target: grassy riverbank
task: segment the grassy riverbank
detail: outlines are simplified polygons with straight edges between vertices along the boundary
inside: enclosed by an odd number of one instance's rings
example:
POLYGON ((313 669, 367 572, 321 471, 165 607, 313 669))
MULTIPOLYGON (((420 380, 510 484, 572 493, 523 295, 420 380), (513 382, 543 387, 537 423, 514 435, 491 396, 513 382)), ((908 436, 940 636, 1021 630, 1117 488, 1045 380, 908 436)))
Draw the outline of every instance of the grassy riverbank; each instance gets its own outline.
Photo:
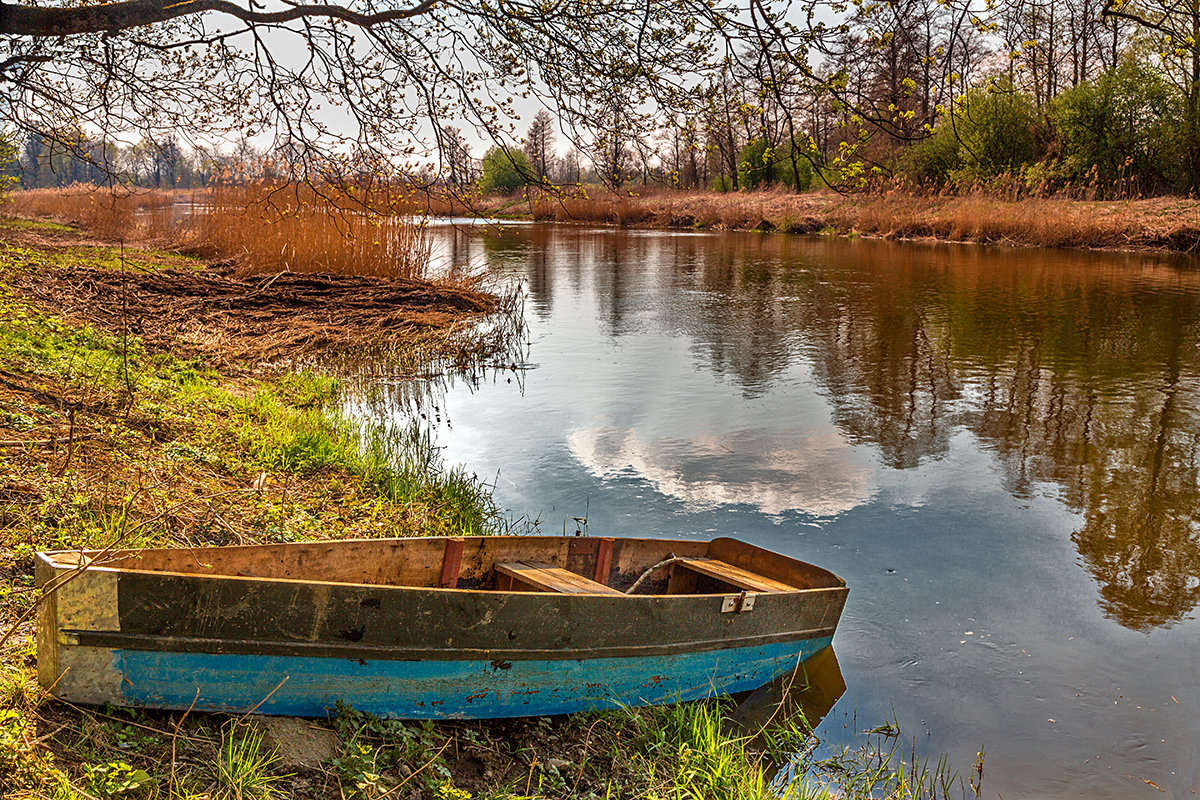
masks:
POLYGON ((611 224, 666 228, 755 230, 903 239, 921 239, 1026 246, 1132 250, 1138 249, 1195 252, 1200 248, 1200 201, 1176 197, 1113 201, 1091 201, 1056 198, 1005 199, 990 195, 934 196, 897 192, 845 196, 822 192, 798 195, 780 191, 729 193, 634 189, 625 195, 596 190, 587 195, 543 196, 518 202, 508 198, 482 198, 479 209, 490 213, 527 216, 538 220, 611 224))
MULTIPOLYGON (((139 769, 154 779, 153 796, 168 797, 160 752, 126 756, 119 729, 140 742, 167 721, 116 712, 125 722, 108 724, 106 716, 47 700, 33 684, 32 555, 36 549, 112 546, 201 545, 367 536, 500 532, 506 526, 482 481, 460 469, 445 469, 430 438, 409 421, 354 427, 342 411, 343 382, 310 366, 332 345, 345 357, 367 346, 401 375, 432 360, 486 358, 495 343, 470 325, 497 308, 497 298, 467 289, 383 280, 326 280, 316 287, 293 276, 241 281, 192 258, 152 249, 123 250, 92 241, 60 225, 6 219, 0 232, 0 553, 4 598, 0 736, 0 785, 10 792, 124 796, 139 769), (310 318, 305 291, 315 292, 314 304, 333 303, 344 311, 333 331, 310 318), (240 313, 235 299, 253 295, 256 314, 240 313)), ((225 720, 213 717, 177 733, 209 759, 218 749, 225 720)), ((175 766, 182 777, 195 769, 175 766)))
MULTIPOLYGON (((776 766, 805 752, 791 796, 940 797, 962 790, 940 767, 918 767, 890 728, 859 748, 815 757, 801 716, 778 715, 764 730, 732 727, 723 703, 484 723, 415 724, 383 721, 347 709, 329 721, 264 722, 227 715, 80 708, 52 699, 35 682, 32 557, 36 549, 107 546, 186 546, 344 537, 503 532, 506 526, 485 484, 465 470, 443 466, 432 442, 407 420, 360 429, 341 410, 351 388, 331 366, 368 355, 400 378, 427 370, 431 359, 452 364, 480 363, 502 349, 502 338, 474 326, 503 302, 471 288, 390 280, 286 275, 243 278, 194 258, 147 247, 123 248, 92 239, 60 223, 0 220, 0 575, 0 795, 15 798, 126 798, 236 800, 279 798, 657 798, 765 798, 779 795, 770 782, 776 766), (343 309, 335 330, 320 321, 320 308, 343 309)), ((369 392, 355 398, 388 404, 369 392)))

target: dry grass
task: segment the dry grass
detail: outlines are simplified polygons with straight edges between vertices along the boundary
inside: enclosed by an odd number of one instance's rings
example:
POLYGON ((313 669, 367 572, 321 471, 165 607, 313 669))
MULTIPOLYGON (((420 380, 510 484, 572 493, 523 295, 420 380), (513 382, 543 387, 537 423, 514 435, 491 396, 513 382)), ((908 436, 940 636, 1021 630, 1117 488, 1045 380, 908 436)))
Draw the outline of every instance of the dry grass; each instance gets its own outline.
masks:
POLYGON ((115 241, 123 239, 136 240, 144 237, 147 232, 137 212, 153 209, 169 208, 175 201, 175 192, 122 187, 102 187, 84 184, 77 184, 66 188, 39 189, 15 192, 3 199, 3 212, 20 216, 46 218, 76 226, 98 237, 115 241))
POLYGON ((1200 201, 1172 197, 1106 201, 1047 198, 1005 199, 982 193, 959 196, 920 195, 896 190, 878 195, 844 196, 826 192, 797 195, 779 191, 747 193, 686 192, 657 189, 631 196, 598 191, 587 197, 545 198, 534 202, 534 218, 543 220, 671 227, 779 230, 795 233, 823 232, 897 239, 917 238, 1033 246, 1120 249, 1150 248, 1191 252, 1200 250, 1200 201))
POLYGON ((104 241, 151 242, 210 258, 234 263, 242 274, 292 272, 371 276, 419 280, 427 278, 429 251, 421 215, 424 211, 412 193, 381 184, 365 189, 256 182, 222 185, 197 193, 178 195, 171 192, 85 186, 16 192, 4 200, 4 211, 23 217, 47 218, 75 226, 104 241))
POLYGON ((402 353, 430 350, 446 355, 466 358, 491 344, 484 329, 468 325, 501 308, 501 299, 483 292, 424 281, 286 273, 265 277, 238 278, 231 269, 158 268, 124 270, 69 264, 11 276, 11 286, 41 306, 69 312, 99 329, 137 335, 149 352, 203 357, 212 361, 287 360, 318 353, 357 353, 369 344, 376 352, 399 348, 402 353))
POLYGON ((383 187, 369 193, 315 188, 304 185, 277 186, 265 182, 215 187, 173 235, 177 243, 204 257, 235 261, 243 273, 290 272, 378 276, 405 279, 425 279, 429 263, 429 250, 422 221, 410 194, 383 187))
POLYGON ((178 214, 173 193, 76 187, 13 193, 4 203, 10 212, 74 223, 106 241, 152 239, 208 257, 231 261, 244 273, 313 272, 428 279, 429 250, 421 220, 428 215, 520 215, 538 220, 664 227, 779 230, 794 233, 827 233, 899 239, 929 239, 1051 247, 1200 251, 1200 201, 1168 197, 1101 201, 1053 197, 1014 198, 984 191, 955 196, 892 189, 873 194, 844 196, 824 191, 798 195, 778 190, 749 193, 692 192, 655 188, 621 194, 600 190, 571 189, 559 194, 539 191, 525 198, 456 196, 382 183, 339 190, 292 184, 253 183, 222 186, 192 197, 190 214, 178 214))

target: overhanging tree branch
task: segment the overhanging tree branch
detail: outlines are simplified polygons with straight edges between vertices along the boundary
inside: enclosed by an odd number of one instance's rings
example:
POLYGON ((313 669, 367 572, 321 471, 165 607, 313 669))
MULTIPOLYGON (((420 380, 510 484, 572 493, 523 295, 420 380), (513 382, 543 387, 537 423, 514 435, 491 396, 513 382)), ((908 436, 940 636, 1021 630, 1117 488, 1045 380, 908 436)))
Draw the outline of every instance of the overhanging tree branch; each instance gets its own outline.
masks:
POLYGON ((361 27, 368 27, 400 21, 429 13, 437 5, 436 0, 426 0, 413 6, 363 14, 346 6, 330 5, 294 5, 284 10, 269 12, 243 7, 229 0, 184 0, 180 2, 165 0, 127 0, 122 2, 80 7, 40 7, 0 3, 0 34, 34 37, 51 37, 116 32, 210 12, 228 15, 246 23, 261 24, 280 24, 303 19, 324 19, 337 20, 361 27))

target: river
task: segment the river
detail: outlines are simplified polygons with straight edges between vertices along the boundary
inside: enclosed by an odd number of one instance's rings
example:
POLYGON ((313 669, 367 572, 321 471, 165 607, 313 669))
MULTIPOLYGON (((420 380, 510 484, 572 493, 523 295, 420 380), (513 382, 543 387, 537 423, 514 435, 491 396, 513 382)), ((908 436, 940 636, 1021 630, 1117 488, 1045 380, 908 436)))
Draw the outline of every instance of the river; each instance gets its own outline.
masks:
POLYGON ((680 537, 734 536, 827 567, 846 579, 852 591, 834 645, 848 689, 819 727, 828 742, 845 742, 893 717, 921 756, 947 755, 965 777, 983 747, 985 797, 1195 797, 1200 790, 1200 315, 1200 272, 1190 259, 1150 254, 1114 254, 735 233, 646 231, 515 224, 500 231, 441 224, 429 228, 434 255, 442 264, 486 269, 503 282, 522 284, 529 338, 527 370, 449 381, 426 412, 446 459, 496 482, 495 497, 509 513, 538 519, 544 533, 680 537))

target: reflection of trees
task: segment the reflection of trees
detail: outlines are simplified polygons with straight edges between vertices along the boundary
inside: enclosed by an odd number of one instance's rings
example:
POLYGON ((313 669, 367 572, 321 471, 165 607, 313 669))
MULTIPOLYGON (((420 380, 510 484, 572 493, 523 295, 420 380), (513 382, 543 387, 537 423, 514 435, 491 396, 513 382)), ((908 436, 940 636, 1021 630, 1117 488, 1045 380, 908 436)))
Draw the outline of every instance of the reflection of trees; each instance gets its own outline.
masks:
POLYGON ((1057 484, 1066 503, 1083 513, 1084 526, 1072 536, 1085 566, 1100 586, 1101 604, 1105 612, 1130 628, 1146 629, 1180 619, 1200 602, 1200 502, 1196 453, 1200 426, 1194 412, 1198 394, 1195 356, 1199 305, 1195 294, 1139 287, 1135 264, 1127 275, 1088 283, 1056 283, 1047 275, 1031 299, 992 300, 1004 313, 991 312, 994 326, 974 325, 969 314, 960 318, 954 332, 954 357, 973 373, 966 383, 976 398, 962 422, 997 452, 1009 490, 1022 496, 1038 481, 1057 484), (1003 359, 989 363, 973 356, 970 338, 984 332, 993 344, 1007 343, 1003 359))
POLYGON ((1101 603, 1106 611, 1130 627, 1145 629, 1175 621, 1200 602, 1200 542, 1197 537, 1197 510, 1200 498, 1197 488, 1200 472, 1197 468, 1198 440, 1194 408, 1185 409, 1177 371, 1159 393, 1159 403, 1139 410, 1129 426, 1111 426, 1121 440, 1099 449, 1097 463, 1091 467, 1097 483, 1086 500, 1084 527, 1072 536, 1088 568, 1101 587, 1101 603))
POLYGON ((1084 565, 1098 583, 1105 612, 1128 627, 1143 629, 1176 621, 1200 603, 1200 503, 1196 454, 1200 423, 1193 412, 1198 398, 1196 353, 1200 279, 1141 257, 1107 258, 1062 253, 967 251, 964 261, 950 260, 963 251, 950 248, 900 248, 877 242, 863 249, 887 264, 839 295, 842 311, 823 314, 812 334, 826 351, 837 352, 823 376, 831 390, 840 423, 859 436, 877 441, 896 467, 942 452, 949 428, 965 427, 997 454, 1008 490, 1021 497, 1038 484, 1055 484, 1066 503, 1083 514, 1084 525, 1073 537, 1084 565), (853 335, 839 333, 851 325, 864 329, 853 335))
POLYGON ((636 289, 644 279, 643 273, 647 270, 646 240, 624 236, 602 235, 590 239, 586 262, 590 268, 594 294, 601 320, 608 325, 610 335, 617 337, 630 332, 634 315, 645 307, 645 295, 636 289))
POLYGON ((834 409, 834 422, 856 441, 877 443, 886 463, 895 468, 915 467, 922 458, 946 452, 952 421, 948 413, 960 390, 941 349, 941 333, 926 317, 926 309, 899 302, 891 290, 864 294, 852 288, 849 292, 822 281, 814 293, 814 316, 810 330, 810 351, 818 379, 829 389, 834 409), (862 325, 863 316, 869 316, 874 324, 862 325))
POLYGON ((1039 483, 1056 484, 1064 501, 1084 515, 1084 525, 1073 537, 1085 567, 1099 583, 1103 610, 1128 627, 1143 629, 1176 621, 1200 603, 1200 512, 1196 460, 1200 422, 1193 413, 1198 397, 1196 353, 1200 279, 1140 257, 1108 259, 1073 254, 896 247, 882 243, 860 244, 858 263, 871 254, 887 268, 857 268, 852 288, 831 290, 837 298, 815 298, 814 326, 809 333, 824 367, 821 376, 833 395, 838 422, 858 437, 877 441, 895 467, 943 452, 950 428, 965 427, 997 454, 1008 490, 1021 497, 1039 483))
POLYGON ((654 314, 659 325, 685 336, 705 366, 739 384, 749 396, 766 391, 791 364, 803 356, 831 398, 835 422, 851 439, 877 444, 887 464, 902 469, 945 454, 953 431, 965 428, 996 455, 1008 490, 1019 497, 1049 483, 1085 521, 1073 537, 1084 566, 1100 585, 1101 605, 1116 620, 1136 630, 1171 624, 1200 603, 1200 435, 1197 334, 1200 317, 1200 276, 1148 257, 746 236, 663 238, 610 237, 591 252, 601 307, 614 331, 623 329, 631 297, 644 304, 647 294, 622 285, 622 264, 674 264, 673 278, 639 274, 639 282, 673 279, 677 290, 654 314))
POLYGON ((796 308, 779 300, 794 294, 789 274, 774 267, 769 254, 763 252, 762 236, 743 243, 743 247, 730 247, 727 239, 707 236, 677 238, 663 247, 670 248, 671 262, 691 265, 682 283, 682 288, 702 290, 687 296, 687 301, 665 307, 660 317, 672 331, 688 337, 697 356, 715 372, 733 379, 748 397, 760 395, 770 387, 771 382, 788 368, 797 330, 796 308))

